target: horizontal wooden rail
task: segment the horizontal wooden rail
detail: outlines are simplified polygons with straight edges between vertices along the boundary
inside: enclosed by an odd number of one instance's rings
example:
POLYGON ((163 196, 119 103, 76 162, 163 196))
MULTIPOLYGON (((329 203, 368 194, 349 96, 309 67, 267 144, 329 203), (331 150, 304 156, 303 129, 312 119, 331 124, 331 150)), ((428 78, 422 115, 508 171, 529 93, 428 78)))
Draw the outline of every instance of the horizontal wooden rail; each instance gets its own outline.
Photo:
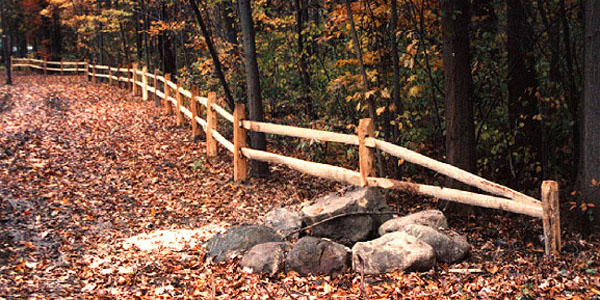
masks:
POLYGON ((213 104, 212 107, 217 113, 230 122, 233 123, 234 121, 233 115, 228 112, 223 108, 220 106, 216 104, 213 104))
POLYGON ((360 175, 358 172, 349 170, 344 168, 321 163, 312 162, 263 151, 249 148, 242 148, 241 151, 244 156, 250 159, 285 165, 293 169, 309 175, 355 185, 360 185, 360 175))
POLYGON ((216 141, 220 143, 223 147, 232 153, 234 152, 234 148, 233 144, 224 137, 217 131, 213 129, 211 131, 216 141))
POLYGON ((248 130, 272 134, 294 137, 318 140, 322 141, 343 143, 353 145, 358 145, 358 137, 355 135, 345 134, 332 132, 291 126, 246 120, 242 121, 242 127, 248 130))
POLYGON ((408 149, 391 143, 376 139, 372 139, 375 143, 375 147, 391 155, 422 166, 445 175, 451 178, 472 186, 474 186, 484 191, 509 198, 522 203, 530 205, 540 205, 540 201, 508 188, 490 181, 449 164, 438 161, 408 149))
POLYGON ((445 200, 476 206, 501 210, 514 213, 523 214, 538 218, 542 218, 543 212, 540 205, 529 205, 514 201, 510 199, 503 198, 448 188, 437 186, 427 185, 384 178, 367 177, 368 185, 388 189, 397 189, 445 200))

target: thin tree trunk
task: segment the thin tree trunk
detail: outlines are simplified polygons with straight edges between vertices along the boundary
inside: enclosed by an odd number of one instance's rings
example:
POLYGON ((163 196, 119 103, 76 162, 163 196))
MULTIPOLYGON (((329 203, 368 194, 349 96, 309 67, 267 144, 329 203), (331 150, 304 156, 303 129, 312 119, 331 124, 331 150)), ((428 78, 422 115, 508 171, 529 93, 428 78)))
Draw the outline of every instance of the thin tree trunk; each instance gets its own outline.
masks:
POLYGON ((5 0, 0 0, 0 10, 2 21, 1 19, 2 33, 2 39, 4 54, 4 61, 6 72, 6 84, 11 85, 12 83, 12 78, 10 60, 11 54, 8 36, 8 32, 6 26, 5 12, 5 8, 4 4, 5 0))
MULTIPOLYGON (((399 59, 396 35, 397 29, 398 18, 397 13, 397 0, 391 0, 391 29, 390 33, 392 57, 393 71, 392 101, 394 104, 396 109, 395 111, 397 115, 403 114, 403 109, 402 104, 400 100, 400 76, 399 59)), ((393 125, 393 142, 396 144, 400 144, 400 134, 398 124, 393 125)), ((400 179, 402 175, 401 168, 398 164, 396 159, 395 167, 396 173, 396 178, 400 179)))
POLYGON ((223 72, 221 63, 217 53, 212 42, 212 40, 197 5, 196 0, 190 0, 190 5, 193 10, 195 14, 200 27, 203 34, 212 59, 215 67, 215 72, 224 90, 226 101, 230 109, 233 110, 235 102, 231 93, 223 72))
MULTIPOLYGON (((507 0, 508 40, 508 88, 509 94, 508 105, 510 128, 516 133, 514 145, 510 155, 515 152, 528 155, 528 164, 539 163, 541 147, 540 122, 534 119, 539 112, 537 99, 535 95, 538 86, 536 77, 535 60, 532 51, 533 28, 528 21, 527 4, 522 0, 507 0)), ((519 171, 526 169, 525 158, 519 160, 515 169, 519 171)), ((517 179, 523 179, 523 173, 519 172, 517 179)))
MULTIPOLYGON (((580 159, 579 154, 581 153, 580 146, 580 135, 578 115, 580 94, 575 82, 576 76, 573 66, 573 61, 571 51, 571 47, 570 28, 566 13, 566 6, 564 0, 560 0, 560 15, 563 32, 562 39, 563 37, 563 43, 565 50, 565 59, 567 72, 566 76, 568 90, 567 99, 568 109, 570 113, 571 117, 574 122, 572 130, 573 140, 573 157, 574 165, 578 167, 580 159)), ((570 177, 572 178, 576 176, 577 172, 575 172, 574 176, 570 177)))
MULTIPOLYGON (((366 71, 362 57, 362 51, 358 37, 358 35, 356 31, 350 4, 349 0, 345 0, 347 15, 348 20, 351 32, 351 36, 353 41, 354 46, 356 49, 356 57, 358 61, 361 75, 363 83, 363 88, 365 93, 371 90, 369 81, 367 76, 366 71)), ((375 107, 375 100, 371 97, 367 97, 368 111, 368 115, 374 122, 376 125, 375 118, 376 120, 375 107)))
POLYGON ((122 43, 123 50, 125 55, 125 59, 128 63, 131 62, 131 56, 129 48, 127 42, 127 40, 123 26, 121 22, 119 22, 119 25, 122 43))
MULTIPOLYGON (((349 0, 345 0, 345 4, 346 8, 348 21, 350 26, 351 34, 354 46, 356 49, 356 56, 359 63, 360 71, 363 83, 363 88, 365 94, 371 90, 369 81, 367 76, 366 71, 362 57, 362 52, 358 35, 356 31, 350 4, 349 0)), ((376 129, 377 127, 375 108, 375 101, 373 97, 367 97, 368 112, 369 118, 371 118, 374 124, 376 129)), ((377 165, 379 176, 385 176, 385 171, 383 167, 383 158, 380 151, 376 151, 377 165)))
MULTIPOLYGON (((246 75, 247 92, 249 111, 249 116, 250 120, 260 121, 264 120, 261 94, 260 79, 255 44, 255 33, 250 2, 250 0, 239 0, 239 13, 242 32, 243 36, 244 56, 246 75)), ((250 136, 251 144, 252 148, 262 150, 266 150, 266 139, 264 133, 252 132, 250 136)), ((254 176, 261 177, 265 177, 269 175, 268 163, 252 160, 252 172, 254 176)))
MULTIPOLYGON (((464 170, 472 172, 476 171, 475 134, 473 111, 473 92, 470 59, 469 25, 470 21, 470 0, 465 0, 441 0, 442 16, 443 53, 445 100, 446 138, 446 159, 448 163, 464 170)), ((448 178, 447 185, 450 187, 463 189, 468 187, 448 178)), ((445 203, 446 209, 459 210, 464 213, 464 208, 457 207, 445 203)))
POLYGON ((150 52, 149 47, 148 34, 150 23, 149 15, 148 10, 146 5, 143 6, 145 7, 144 12, 145 16, 143 17, 145 18, 144 23, 144 28, 145 30, 143 34, 144 45, 145 55, 145 64, 149 70, 151 69, 150 62, 150 52))
POLYGON ((306 18, 305 16, 308 9, 307 6, 306 0, 295 0, 296 10, 296 27, 298 38, 297 42, 298 44, 297 52, 299 59, 299 64, 298 68, 300 72, 300 76, 302 80, 302 95, 301 99, 304 104, 306 108, 306 113, 309 117, 312 120, 316 118, 314 111, 312 99, 310 96, 310 75, 307 69, 308 68, 306 56, 307 56, 304 47, 304 40, 302 32, 303 30, 303 23, 306 18))
POLYGON ((135 6, 134 19, 135 38, 136 44, 137 56, 137 60, 140 61, 142 56, 142 37, 140 33, 141 29, 140 28, 140 17, 139 15, 140 7, 141 6, 137 5, 135 6))

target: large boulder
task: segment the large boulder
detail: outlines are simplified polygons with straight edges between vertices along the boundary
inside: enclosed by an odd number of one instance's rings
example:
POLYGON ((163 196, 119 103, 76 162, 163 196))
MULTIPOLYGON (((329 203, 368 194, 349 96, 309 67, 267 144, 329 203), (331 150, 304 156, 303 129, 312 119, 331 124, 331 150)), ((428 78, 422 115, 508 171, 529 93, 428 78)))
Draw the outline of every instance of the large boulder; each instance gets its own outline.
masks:
POLYGON ((311 274, 336 275, 344 273, 350 266, 350 258, 349 249, 342 245, 331 241, 309 236, 307 236, 298 240, 296 244, 288 254, 286 261, 286 270, 292 270, 304 276, 311 274))
POLYGON ((352 249, 352 267, 354 272, 374 275, 392 272, 396 270, 419 271, 425 271, 430 269, 435 265, 436 259, 434 249, 426 243, 404 232, 393 232, 371 241, 356 243, 352 249))
POLYGON ((240 263, 240 268, 245 271, 253 273, 263 273, 271 275, 274 275, 283 269, 285 259, 285 255, 289 248, 289 243, 285 242, 270 242, 268 243, 258 244, 251 248, 243 257, 240 263))
POLYGON ((411 224, 416 224, 428 226, 435 228, 447 229, 448 227, 447 221, 445 216, 440 210, 426 210, 401 217, 388 220, 379 227, 379 235, 383 235, 392 232, 401 231, 406 225, 411 224))
POLYGON ((451 264, 459 261, 466 257, 469 253, 470 245, 467 241, 466 238, 453 231, 447 231, 447 234, 431 227, 417 224, 408 224, 403 229, 403 231, 413 236, 430 245, 435 250, 436 258, 439 261, 451 264))
POLYGON ((244 225, 231 228, 225 233, 216 235, 209 240, 206 245, 207 253, 207 258, 212 258, 214 262, 221 262, 243 254, 255 245, 270 242, 283 242, 284 240, 282 236, 272 229, 268 227, 260 225, 244 225))
MULTIPOLYGON (((358 213, 367 213, 371 212, 375 213, 389 211, 388 207, 382 194, 375 188, 349 188, 343 193, 333 193, 315 200, 311 203, 304 206, 302 212, 305 217, 304 221, 308 225, 339 215, 358 213)), ((389 215, 366 214, 364 215, 353 215, 337 218, 315 226, 310 229, 310 235, 320 237, 325 237, 346 245, 351 245, 358 241, 363 241, 375 236, 377 228, 391 216, 389 215)))
POLYGON ((293 239, 298 238, 299 234, 298 230, 302 229, 302 216, 298 212, 284 208, 277 208, 272 210, 265 215, 265 221, 264 225, 274 229, 280 233, 285 236, 293 239))

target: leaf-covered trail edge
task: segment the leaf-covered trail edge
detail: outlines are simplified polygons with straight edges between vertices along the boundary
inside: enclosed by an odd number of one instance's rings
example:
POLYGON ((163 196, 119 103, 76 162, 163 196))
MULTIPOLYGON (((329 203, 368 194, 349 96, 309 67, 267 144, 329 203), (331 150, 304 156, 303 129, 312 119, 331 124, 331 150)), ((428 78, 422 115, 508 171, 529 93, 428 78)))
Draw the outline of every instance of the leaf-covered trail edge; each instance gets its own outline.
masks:
MULTIPOLYGON (((600 297, 598 235, 583 239, 575 234, 564 233, 565 250, 560 261, 544 259, 538 237, 541 232, 541 222, 527 217, 495 212, 475 217, 451 218, 451 226, 465 234, 474 246, 472 256, 461 264, 449 267, 441 264, 428 273, 398 273, 377 277, 348 274, 335 278, 311 277, 303 278, 291 273, 272 278, 240 272, 235 262, 214 265, 206 263, 201 243, 211 234, 231 225, 261 222, 263 214, 275 207, 293 207, 320 194, 341 188, 338 184, 306 176, 279 166, 271 166, 272 176, 268 179, 251 179, 243 184, 232 183, 231 154, 221 149, 217 158, 206 159, 204 142, 191 140, 189 126, 176 127, 174 115, 167 115, 149 101, 144 102, 126 90, 101 84, 93 85, 76 76, 40 76, 19 74, 13 86, 0 86, 0 274, 0 298, 46 299, 50 298, 189 299, 329 299, 348 298, 391 299, 496 298, 500 299, 571 298, 591 299, 600 297), (192 235, 182 239, 180 247, 157 247, 145 249, 127 243, 133 237, 153 235, 165 238, 176 236, 192 235)), ((391 205, 404 212, 422 209, 436 203, 401 194, 393 194, 391 205)))

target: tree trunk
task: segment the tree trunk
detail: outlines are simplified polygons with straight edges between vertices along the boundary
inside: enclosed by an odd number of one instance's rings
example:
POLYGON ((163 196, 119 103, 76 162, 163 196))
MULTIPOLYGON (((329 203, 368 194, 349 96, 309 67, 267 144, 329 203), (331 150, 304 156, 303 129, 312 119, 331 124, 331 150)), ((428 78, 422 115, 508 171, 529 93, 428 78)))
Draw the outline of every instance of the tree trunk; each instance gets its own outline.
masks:
MULTIPOLYGON (((442 16, 443 54, 445 101, 446 139, 446 159, 448 163, 470 172, 476 172, 475 133, 473 111, 473 92, 470 62, 470 43, 469 38, 470 8, 469 0, 441 0, 442 16)), ((466 186, 448 178, 447 184, 451 187, 464 189, 466 186)), ((453 205, 445 205, 446 209, 459 210, 453 205)))
POLYGON ((6 26, 5 12, 5 8, 4 4, 5 0, 0 0, 0 10, 2 21, 1 19, 2 33, 2 41, 4 53, 4 62, 6 70, 6 84, 11 85, 12 83, 12 78, 10 60, 11 54, 8 36, 8 32, 6 26))
POLYGON ((139 13, 140 9, 139 5, 136 5, 134 14, 133 13, 134 19, 135 37, 136 45, 137 61, 140 61, 142 56, 143 51, 142 46, 142 37, 140 31, 141 31, 140 24, 140 18, 139 13))
POLYGON ((510 155, 517 153, 528 156, 528 158, 523 157, 516 162, 517 180, 525 179, 522 171, 530 164, 539 163, 541 145, 540 122, 533 118, 539 113, 536 95, 537 83, 535 67, 535 58, 533 54, 533 27, 528 23, 526 5, 522 0, 507 0, 508 38, 508 90, 509 94, 508 107, 510 127, 516 134, 514 143, 510 155))
MULTIPOLYGON (((167 73, 175 75, 178 72, 175 63, 175 53, 173 52, 172 39, 169 34, 170 33, 163 30, 159 36, 159 42, 162 53, 161 57, 162 61, 163 71, 166 75, 167 73)), ((162 20, 168 20, 169 18, 167 14, 167 7, 166 2, 162 2, 161 12, 162 14, 162 20)))
POLYGON ((314 111, 312 99, 310 95, 310 75, 308 71, 307 58, 307 50, 304 49, 304 39, 302 34, 303 28, 303 24, 307 17, 308 5, 307 0, 295 0, 296 10, 296 16, 297 44, 297 52, 299 59, 298 66, 302 83, 302 94, 301 101, 305 106, 305 111, 311 120, 316 118, 314 111))
MULTIPOLYGON (((580 144, 580 136, 579 123, 577 119, 579 114, 578 115, 580 96, 580 92, 576 84, 576 79, 577 77, 573 67, 573 60, 571 52, 571 39, 569 23, 567 16, 565 1, 564 0, 560 0, 560 13, 561 23, 563 30, 563 35, 562 35, 564 50, 565 48, 564 54, 566 65, 566 72, 565 76, 567 81, 568 91, 566 97, 571 119, 573 122, 572 134, 573 142, 573 162, 575 166, 579 166, 579 154, 581 153, 580 144)), ((574 172, 570 178, 574 178, 578 172, 574 172)))
POLYGON ((56 57, 60 55, 62 51, 62 36, 60 22, 60 18, 59 14, 57 10, 55 10, 52 15, 52 33, 51 46, 52 52, 54 55, 56 57))
MULTIPOLYGON (((362 51, 360 43, 353 19, 352 11, 350 4, 350 0, 345 0, 345 3, 348 21, 354 46, 356 49, 356 56, 359 63, 360 71, 363 83, 363 87, 366 98, 366 93, 370 91, 370 83, 367 76, 366 71, 362 57, 362 51)), ((377 130, 377 122, 375 110, 375 101, 373 97, 367 97, 368 113, 369 118, 371 118, 377 130)), ((383 158, 380 151, 376 151, 377 165, 379 176, 385 176, 385 171, 383 167, 383 158)))
POLYGON ((580 117, 581 122, 580 162, 577 179, 577 189, 580 193, 579 195, 580 201, 595 204, 595 208, 594 223, 598 224, 600 220, 600 215, 598 211, 600 195, 599 187, 597 182, 600 182, 600 79, 600 13, 600 0, 589 0, 585 2, 584 44, 584 79, 583 100, 580 117))
POLYGON ((127 62, 127 63, 131 62, 131 56, 127 42, 127 40, 123 26, 121 22, 119 22, 119 26, 121 35, 122 45, 125 57, 125 59, 127 62))
MULTIPOLYGON (((249 119, 256 121, 264 121, 261 93, 260 80, 255 45, 255 33, 252 16, 250 0, 239 0, 239 14, 243 37, 244 55, 244 59, 246 75, 247 92, 249 111, 249 119)), ((267 163, 253 160, 252 163, 252 175, 259 177, 268 177, 269 171, 267 163)), ((251 147, 260 150, 266 150, 266 141, 264 133, 252 132, 250 136, 251 138, 251 147)))
MULTIPOLYGON (((402 103, 400 100, 400 74, 399 59, 396 35, 398 26, 397 5, 397 0, 391 0, 391 26, 390 35, 392 56, 393 74, 392 101, 395 107, 395 112, 398 116, 403 113, 402 103)), ((401 143, 401 133, 400 135, 398 124, 393 124, 393 141, 396 145, 401 143)), ((402 173, 402 169, 398 164, 395 158, 396 163, 394 165, 396 172, 396 178, 401 179, 402 173)))
POLYGON ((215 68, 215 72, 224 90, 226 101, 230 109, 233 110, 235 102, 234 100, 223 72, 221 63, 217 53, 214 47, 210 34, 207 29, 200 11, 195 0, 190 0, 190 4, 195 14, 200 27, 208 47, 215 68))

